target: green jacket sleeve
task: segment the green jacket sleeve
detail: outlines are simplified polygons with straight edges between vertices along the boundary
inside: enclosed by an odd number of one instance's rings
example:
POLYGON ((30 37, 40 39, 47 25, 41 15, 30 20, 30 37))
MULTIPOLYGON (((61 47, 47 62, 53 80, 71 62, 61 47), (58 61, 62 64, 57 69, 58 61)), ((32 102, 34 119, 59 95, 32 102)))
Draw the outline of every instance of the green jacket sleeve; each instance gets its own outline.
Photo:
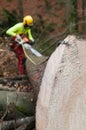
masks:
POLYGON ((14 27, 16 26, 12 27, 6 31, 6 35, 7 34, 11 36, 16 36, 15 29, 16 31, 16 27, 14 27))
POLYGON ((32 41, 34 42, 34 39, 31 33, 31 29, 29 29, 28 32, 28 38, 32 41))
POLYGON ((6 33, 7 34, 11 36, 16 36, 17 34, 21 34, 23 31, 23 27, 21 23, 19 23, 15 25, 7 30, 6 33))

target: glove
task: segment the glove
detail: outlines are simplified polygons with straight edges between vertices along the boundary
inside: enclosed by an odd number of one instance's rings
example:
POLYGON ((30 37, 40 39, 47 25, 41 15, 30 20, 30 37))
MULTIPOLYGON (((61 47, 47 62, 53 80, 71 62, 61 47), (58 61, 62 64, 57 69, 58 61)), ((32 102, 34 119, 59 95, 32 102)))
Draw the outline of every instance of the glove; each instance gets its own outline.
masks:
POLYGON ((35 41, 34 40, 30 40, 29 43, 30 45, 34 45, 35 43, 35 41))
POLYGON ((16 40, 17 42, 21 42, 21 36, 20 35, 16 35, 16 40))
POLYGON ((20 45, 24 43, 23 42, 22 39, 20 35, 16 35, 16 37, 15 41, 17 41, 20 45))

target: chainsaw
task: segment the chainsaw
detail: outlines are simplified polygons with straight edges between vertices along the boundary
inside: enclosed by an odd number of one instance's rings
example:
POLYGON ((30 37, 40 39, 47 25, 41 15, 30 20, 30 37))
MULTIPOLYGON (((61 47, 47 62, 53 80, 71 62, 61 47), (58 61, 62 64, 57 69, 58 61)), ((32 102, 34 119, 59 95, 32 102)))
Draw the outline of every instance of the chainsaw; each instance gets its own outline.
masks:
POLYGON ((21 37, 18 41, 18 39, 15 40, 26 49, 30 50, 32 54, 33 53, 35 56, 40 57, 43 55, 41 54, 29 44, 22 39, 21 37))

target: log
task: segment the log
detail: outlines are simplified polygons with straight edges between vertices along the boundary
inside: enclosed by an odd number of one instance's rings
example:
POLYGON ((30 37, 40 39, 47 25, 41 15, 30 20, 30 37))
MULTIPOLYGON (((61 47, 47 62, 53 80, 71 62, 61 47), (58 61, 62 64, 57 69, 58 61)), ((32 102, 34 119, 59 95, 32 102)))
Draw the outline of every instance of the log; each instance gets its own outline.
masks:
POLYGON ((21 80, 28 79, 28 76, 26 75, 17 75, 19 76, 11 77, 4 77, 0 78, 0 82, 5 82, 12 81, 16 81, 19 80, 17 81, 21 80))
POLYGON ((40 86, 44 72, 47 62, 49 57, 46 56, 38 57, 35 56, 30 54, 30 56, 34 61, 36 64, 35 65, 28 60, 26 62, 27 73, 29 78, 29 80, 31 84, 33 87, 34 92, 34 96, 35 102, 36 102, 38 95, 40 87, 40 86))
POLYGON ((37 102, 36 113, 36 130, 85 130, 86 128, 86 40, 78 39, 77 40, 76 36, 69 36, 65 39, 64 40, 65 42, 61 44, 60 45, 51 56, 49 60, 48 61, 44 74, 40 88, 40 89, 37 102))
POLYGON ((1 83, 0 85, 0 91, 16 91, 16 88, 11 87, 13 88, 9 88, 9 87, 4 85, 4 87, 1 83))
POLYGON ((4 77, 0 78, 0 84, 7 84, 8 82, 17 83, 15 82, 19 83, 17 82, 23 82, 24 80, 28 80, 29 83, 29 79, 27 75, 18 75, 20 76, 10 77, 4 77))
POLYGON ((32 117, 27 117, 19 119, 15 121, 16 120, 6 121, 2 121, 0 125, 1 125, 1 129, 6 130, 14 129, 15 128, 19 127, 19 126, 24 124, 29 125, 31 125, 32 121, 33 123, 35 119, 33 115, 32 117))
POLYGON ((22 125, 15 129, 18 130, 26 130, 27 126, 27 124, 24 124, 22 125))
MULTIPOLYGON (((16 92, 12 91, 11 92, 9 91, 0 91, 0 111, 6 111, 7 108, 10 104, 12 106, 13 104, 16 108, 16 111, 18 111, 24 114, 29 115, 34 115, 35 111, 34 96, 32 92, 18 92, 14 91, 16 92)), ((8 113, 11 114, 12 114, 12 112, 8 113)))

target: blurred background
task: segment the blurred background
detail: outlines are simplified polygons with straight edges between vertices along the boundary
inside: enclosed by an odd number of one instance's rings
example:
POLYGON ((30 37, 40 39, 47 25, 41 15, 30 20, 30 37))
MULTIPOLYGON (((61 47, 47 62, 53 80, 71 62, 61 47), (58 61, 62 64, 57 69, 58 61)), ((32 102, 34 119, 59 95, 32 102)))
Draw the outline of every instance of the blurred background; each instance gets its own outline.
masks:
POLYGON ((7 29, 18 22, 22 22, 22 18, 26 15, 32 15, 32 16, 34 19, 34 25, 32 29, 33 37, 34 37, 37 44, 36 43, 35 48, 39 50, 42 54, 47 55, 51 55, 62 39, 63 39, 69 34, 73 34, 78 36, 81 38, 86 38, 86 0, 45 0, 4 0, 0 2, 0 34, 1 38, 3 38, 7 35, 5 33, 7 29))

